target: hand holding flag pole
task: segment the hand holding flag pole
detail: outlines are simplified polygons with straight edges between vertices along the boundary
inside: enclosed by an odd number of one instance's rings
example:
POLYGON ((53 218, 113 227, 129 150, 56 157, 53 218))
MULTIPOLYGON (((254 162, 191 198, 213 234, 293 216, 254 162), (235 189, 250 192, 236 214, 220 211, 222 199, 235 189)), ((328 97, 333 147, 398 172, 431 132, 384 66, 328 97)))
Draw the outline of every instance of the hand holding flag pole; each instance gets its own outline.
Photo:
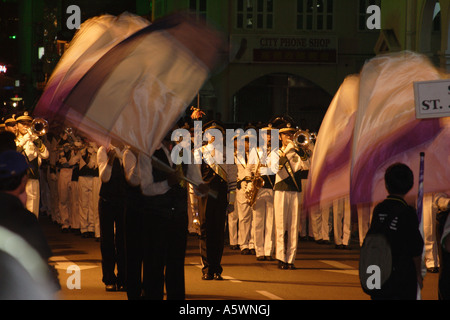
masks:
MULTIPOLYGON (((152 165, 156 168, 169 174, 176 174, 176 170, 160 160, 154 156, 151 156, 152 161, 152 165)), ((199 187, 201 184, 187 177, 183 174, 182 173, 179 177, 179 178, 195 186, 195 187, 199 187)), ((208 195, 216 199, 218 195, 217 191, 210 189, 208 189, 208 195)))

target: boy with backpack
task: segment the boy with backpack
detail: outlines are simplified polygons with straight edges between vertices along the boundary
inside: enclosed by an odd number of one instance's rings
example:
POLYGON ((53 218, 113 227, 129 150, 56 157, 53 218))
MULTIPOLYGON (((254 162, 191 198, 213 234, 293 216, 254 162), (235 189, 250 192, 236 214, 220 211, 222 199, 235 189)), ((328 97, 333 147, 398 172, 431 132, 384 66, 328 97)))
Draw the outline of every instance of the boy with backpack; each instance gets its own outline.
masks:
POLYGON ((381 285, 367 286, 367 278, 360 277, 363 290, 374 300, 415 300, 417 296, 417 288, 423 286, 423 280, 421 272, 421 262, 424 243, 419 230, 419 225, 416 210, 407 204, 403 197, 413 188, 414 179, 413 174, 409 167, 399 162, 390 166, 385 173, 385 185, 389 195, 386 199, 377 205, 374 209, 370 228, 367 234, 361 251, 360 264, 360 276, 367 270, 372 270, 370 264, 373 255, 380 255, 375 252, 383 253, 383 249, 378 244, 378 249, 370 251, 368 242, 372 241, 378 235, 382 234, 387 241, 384 245, 386 249, 384 253, 390 253, 382 257, 379 269, 386 279, 381 285), (383 260, 388 262, 383 266, 383 260))

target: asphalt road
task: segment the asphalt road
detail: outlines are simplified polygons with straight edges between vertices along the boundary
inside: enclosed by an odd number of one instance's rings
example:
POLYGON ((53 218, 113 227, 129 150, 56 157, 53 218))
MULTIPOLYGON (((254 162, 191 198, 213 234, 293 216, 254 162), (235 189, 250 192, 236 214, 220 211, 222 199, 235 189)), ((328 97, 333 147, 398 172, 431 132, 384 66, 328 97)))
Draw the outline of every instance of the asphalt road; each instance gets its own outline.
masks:
MULTIPOLYGON (((201 267, 198 238, 190 235, 185 262, 186 288, 186 299, 192 303, 206 301, 299 301, 323 300, 332 301, 352 301, 369 300, 360 287, 358 275, 359 246, 355 241, 351 245, 351 250, 336 250, 333 245, 324 245, 309 241, 300 241, 296 261, 297 270, 279 270, 275 261, 257 261, 255 256, 242 255, 226 246, 222 261, 224 281, 206 281, 201 279, 201 267)), ((71 233, 60 233, 58 226, 51 224, 47 217, 42 217, 40 221, 54 254, 53 261, 57 268, 62 289, 55 298, 59 300, 127 300, 125 292, 107 292, 102 281, 100 243, 91 238, 86 239, 71 233)), ((424 280, 422 300, 437 300, 438 274, 427 274, 424 280)))

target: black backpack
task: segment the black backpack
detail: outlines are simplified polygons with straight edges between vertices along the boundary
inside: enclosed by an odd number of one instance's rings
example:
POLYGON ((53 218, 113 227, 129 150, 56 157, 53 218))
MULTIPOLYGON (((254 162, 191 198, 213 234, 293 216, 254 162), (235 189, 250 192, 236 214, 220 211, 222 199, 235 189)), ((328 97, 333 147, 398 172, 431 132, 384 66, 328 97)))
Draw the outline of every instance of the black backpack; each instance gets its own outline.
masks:
POLYGON ((367 233, 360 251, 359 270, 359 277, 362 289, 367 294, 373 296, 385 294, 389 291, 389 286, 388 282, 391 276, 393 269, 393 260, 390 236, 389 233, 389 227, 396 217, 391 217, 390 219, 386 219, 383 223, 375 226, 371 225, 367 233))

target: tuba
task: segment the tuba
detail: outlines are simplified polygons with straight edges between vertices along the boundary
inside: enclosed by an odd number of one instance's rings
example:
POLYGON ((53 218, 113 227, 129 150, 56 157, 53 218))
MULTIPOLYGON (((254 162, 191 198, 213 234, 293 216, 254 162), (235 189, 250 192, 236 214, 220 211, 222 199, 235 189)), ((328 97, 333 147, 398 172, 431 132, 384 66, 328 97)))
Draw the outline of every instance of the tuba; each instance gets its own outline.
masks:
POLYGON ((32 122, 30 128, 32 134, 40 137, 46 134, 48 130, 48 123, 45 119, 41 118, 34 118, 32 122))

